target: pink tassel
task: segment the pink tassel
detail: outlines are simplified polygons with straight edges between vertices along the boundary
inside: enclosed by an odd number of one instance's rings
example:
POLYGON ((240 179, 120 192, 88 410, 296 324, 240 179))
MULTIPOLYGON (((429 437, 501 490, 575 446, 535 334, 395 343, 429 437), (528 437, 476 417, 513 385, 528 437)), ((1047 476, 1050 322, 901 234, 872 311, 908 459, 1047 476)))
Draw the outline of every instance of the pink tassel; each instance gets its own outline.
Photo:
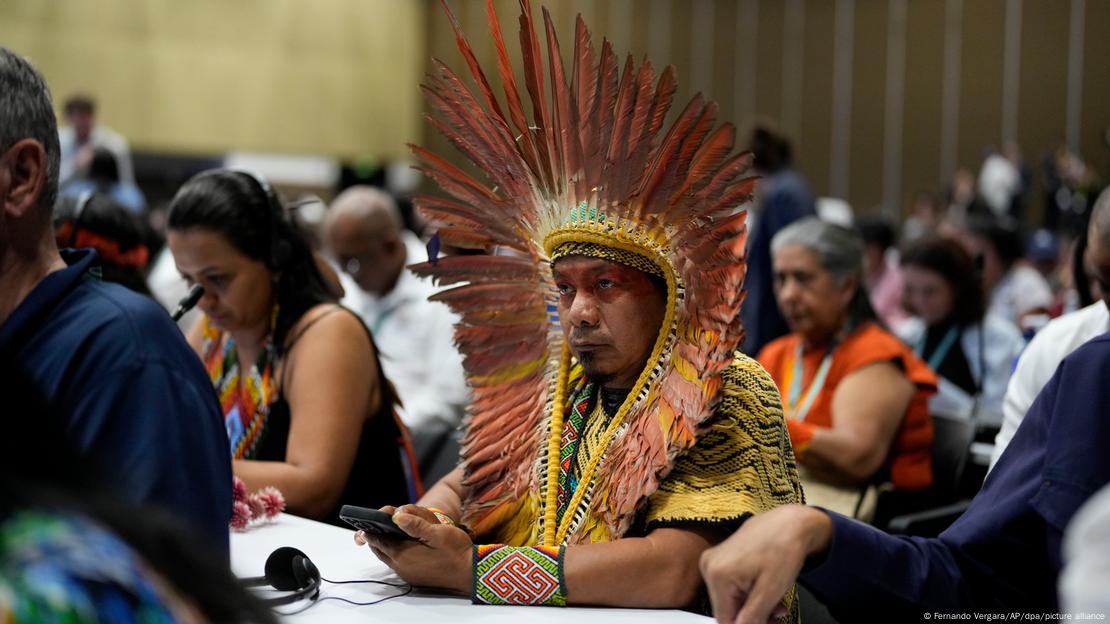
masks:
POLYGON ((244 482, 238 476, 233 476, 232 486, 233 490, 233 501, 240 502, 238 501, 246 502, 248 495, 248 491, 244 482))
POLYGON ((285 510, 285 500, 279 490, 271 486, 266 487, 253 494, 249 494, 247 487, 242 480, 237 477, 233 477, 233 494, 234 498, 230 526, 234 530, 243 531, 253 522, 263 522, 272 520, 285 510))
POLYGON ((252 521, 261 520, 265 515, 265 505, 257 493, 249 497, 247 501, 250 511, 250 517, 252 521))
POLYGON ((271 520, 285 510, 285 501, 280 491, 273 487, 265 487, 256 496, 263 502, 265 518, 271 520))
POLYGON ((233 505, 233 512, 230 524, 231 528, 235 530, 241 531, 246 529, 251 519, 251 511, 247 503, 242 501, 236 501, 233 505))

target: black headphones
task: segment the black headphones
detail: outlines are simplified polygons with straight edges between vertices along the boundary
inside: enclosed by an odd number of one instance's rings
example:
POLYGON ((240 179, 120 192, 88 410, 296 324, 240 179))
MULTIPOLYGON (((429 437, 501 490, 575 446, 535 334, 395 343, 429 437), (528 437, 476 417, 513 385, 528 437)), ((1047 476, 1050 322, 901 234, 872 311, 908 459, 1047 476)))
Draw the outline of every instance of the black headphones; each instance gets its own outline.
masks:
POLYGON ((303 552, 293 547, 281 547, 271 553, 264 566, 265 576, 241 579, 243 586, 260 586, 269 584, 276 589, 291 592, 287 595, 262 600, 266 605, 275 606, 293 603, 307 596, 311 600, 315 600, 319 595, 321 576, 319 570, 303 552))
POLYGON ((292 248, 289 242, 280 236, 280 226, 285 218, 285 211, 273 188, 265 178, 256 172, 246 168, 230 168, 225 171, 239 174, 248 178, 261 189, 267 199, 267 213, 270 245, 268 262, 272 270, 282 270, 288 265, 292 254, 292 248))

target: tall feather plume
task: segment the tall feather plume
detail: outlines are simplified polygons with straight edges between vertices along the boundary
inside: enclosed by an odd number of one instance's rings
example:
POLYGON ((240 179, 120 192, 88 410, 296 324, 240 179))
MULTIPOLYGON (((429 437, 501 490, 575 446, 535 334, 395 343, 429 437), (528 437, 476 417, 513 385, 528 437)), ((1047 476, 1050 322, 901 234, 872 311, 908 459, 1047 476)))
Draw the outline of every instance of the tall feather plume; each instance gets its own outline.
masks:
POLYGON ((441 4, 448 17, 455 35, 457 46, 464 58, 476 83, 486 100, 492 112, 503 118, 504 115, 482 70, 475 56, 471 47, 463 34, 459 23, 447 4, 446 0, 441 0, 441 4))
POLYGON ((552 96, 554 101, 552 122, 561 163, 561 172, 568 182, 567 195, 572 202, 576 203, 579 196, 577 191, 578 173, 580 169, 581 154, 571 101, 572 95, 568 88, 566 77, 554 27, 549 11, 544 6, 542 10, 547 40, 552 96))
MULTIPOLYGON (((450 197, 417 197, 417 208, 441 225, 440 234, 446 244, 514 250, 512 255, 444 257, 412 268, 452 287, 434 296, 460 314, 455 336, 473 393, 462 444, 468 493, 463 519, 469 526, 484 526, 554 485, 541 483, 549 413, 555 406, 555 379, 565 341, 557 325, 557 296, 547 258, 548 236, 585 229, 590 239, 624 235, 621 245, 647 245, 645 255, 664 259, 677 283, 673 327, 658 361, 648 363, 654 382, 628 413, 623 432, 610 443, 594 483, 608 484, 606 491, 590 495, 590 514, 613 536, 622 534, 681 452, 692 445, 716 406, 721 371, 728 365, 743 333, 737 314, 743 295, 745 216, 740 209, 751 197, 756 179, 750 175, 750 154, 732 154, 736 133, 730 125, 717 126, 717 106, 695 95, 663 137, 659 137, 677 89, 674 69, 666 66, 658 75, 646 59, 638 68, 631 56, 621 66, 610 42, 603 38, 598 52, 580 15, 575 21, 573 63, 567 73, 550 13, 543 11, 545 57, 529 0, 520 0, 519 35, 529 107, 526 111, 492 0, 485 5, 504 99, 502 106, 456 20, 444 3, 476 92, 442 63, 435 65, 424 86, 433 126, 486 175, 481 181, 425 148, 413 147, 421 167, 450 197), (590 214, 588 221, 567 223, 590 214)), ((583 525, 572 529, 568 541, 586 540, 593 528, 583 525)))
POLYGON ((519 18, 520 28, 520 35, 525 83, 532 101, 534 121, 538 131, 543 138, 543 147, 540 151, 542 164, 546 169, 546 175, 551 181, 550 191, 558 194, 562 182, 558 176, 556 155, 558 151, 555 145, 555 138, 543 85, 544 70, 540 45, 534 26, 530 0, 520 0, 522 13, 519 18))
POLYGON ((534 134, 526 117, 498 18, 494 9, 493 0, 486 0, 487 16, 491 35, 496 49, 498 70, 506 97, 506 107, 517 133, 516 141, 522 146, 521 156, 528 167, 538 178, 544 190, 550 192, 554 190, 553 182, 549 177, 551 172, 541 161, 534 134))
POLYGON ((596 179, 588 173, 598 147, 598 135, 589 121, 593 119, 598 101, 598 88, 599 84, 598 69, 590 34, 580 14, 576 20, 573 78, 572 90, 577 108, 573 111, 575 116, 573 122, 578 128, 578 143, 581 151, 580 160, 585 188, 590 190, 596 186, 596 179))
POLYGON ((617 59, 610 42, 603 39, 598 63, 597 88, 592 115, 582 119, 583 131, 591 135, 590 148, 586 155, 586 171, 590 178, 590 189, 599 187, 603 189, 599 197, 599 203, 605 206, 608 194, 605 190, 604 182, 608 179, 611 166, 607 154, 614 124, 614 113, 619 81, 617 59))

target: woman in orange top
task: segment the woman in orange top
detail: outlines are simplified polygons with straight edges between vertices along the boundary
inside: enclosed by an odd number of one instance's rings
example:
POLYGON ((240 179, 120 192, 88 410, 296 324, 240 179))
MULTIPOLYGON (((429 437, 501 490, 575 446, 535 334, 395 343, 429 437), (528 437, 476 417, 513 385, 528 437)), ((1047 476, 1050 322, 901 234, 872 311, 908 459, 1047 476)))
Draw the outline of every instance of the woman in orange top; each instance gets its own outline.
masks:
POLYGON ((810 482, 857 488, 880 478, 889 480, 897 490, 919 490, 931 485, 930 448, 933 430, 927 409, 928 398, 936 392, 937 376, 899 340, 879 325, 863 284, 862 241, 854 231, 810 217, 781 230, 772 241, 773 267, 777 302, 793 332, 767 345, 757 358, 772 375, 781 393, 790 436, 799 465, 804 467, 810 482))

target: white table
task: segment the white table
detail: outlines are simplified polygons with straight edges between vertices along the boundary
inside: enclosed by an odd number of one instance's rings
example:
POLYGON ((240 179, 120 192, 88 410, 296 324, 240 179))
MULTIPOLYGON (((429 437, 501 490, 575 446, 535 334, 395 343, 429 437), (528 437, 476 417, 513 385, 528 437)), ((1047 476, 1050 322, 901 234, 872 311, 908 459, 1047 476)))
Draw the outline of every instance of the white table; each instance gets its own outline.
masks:
MULTIPOLYGON (((593 622, 637 623, 652 622, 708 624, 713 619, 678 610, 654 610, 591 608, 516 607, 472 605, 467 598, 416 592, 371 606, 356 606, 337 600, 323 600, 302 612, 282 618, 291 622, 361 623, 378 621, 439 624, 446 622, 517 622, 564 624, 587 624, 593 622)), ((271 552, 282 546, 291 546, 305 552, 319 569, 323 577, 333 580, 371 579, 400 582, 398 578, 365 547, 355 547, 352 531, 282 513, 275 521, 231 534, 232 570, 240 577, 262 576, 265 562, 271 552)), ((319 596, 337 596, 358 602, 368 602, 398 593, 400 589, 370 583, 339 585, 324 583, 319 596)), ((276 608, 279 613, 292 613, 309 605, 305 600, 276 608)), ((260 589, 259 596, 284 595, 284 592, 260 589)))

